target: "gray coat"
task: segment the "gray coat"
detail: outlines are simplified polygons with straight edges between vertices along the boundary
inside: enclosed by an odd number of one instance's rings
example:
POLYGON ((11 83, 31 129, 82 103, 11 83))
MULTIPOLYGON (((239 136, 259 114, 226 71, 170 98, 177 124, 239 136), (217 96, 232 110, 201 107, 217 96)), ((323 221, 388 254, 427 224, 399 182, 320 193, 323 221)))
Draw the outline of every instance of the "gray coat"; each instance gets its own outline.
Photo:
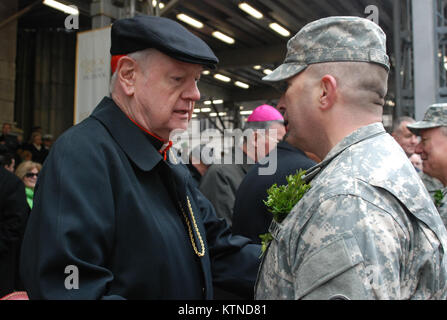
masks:
POLYGON ((211 202, 215 209, 216 215, 220 218, 224 218, 231 227, 232 223, 233 209, 236 197, 236 193, 243 179, 253 164, 248 164, 246 155, 242 164, 235 163, 231 164, 214 164, 210 166, 200 183, 199 189, 207 199, 211 202))

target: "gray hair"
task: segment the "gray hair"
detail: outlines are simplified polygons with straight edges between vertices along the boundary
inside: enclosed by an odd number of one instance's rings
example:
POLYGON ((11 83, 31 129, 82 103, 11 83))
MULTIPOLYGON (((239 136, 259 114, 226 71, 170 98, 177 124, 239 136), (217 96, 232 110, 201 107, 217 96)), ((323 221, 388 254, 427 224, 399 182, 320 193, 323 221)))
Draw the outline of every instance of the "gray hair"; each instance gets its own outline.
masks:
POLYGON ((257 130, 267 130, 274 124, 280 124, 284 126, 285 126, 285 124, 283 120, 273 120, 271 121, 254 121, 246 122, 243 128, 244 134, 241 138, 237 144, 242 145, 248 142, 248 137, 250 134, 245 130, 252 130, 254 134, 257 130), (249 135, 244 135, 247 134, 249 135))
POLYGON ((400 131, 400 125, 404 122, 414 123, 415 121, 416 120, 408 116, 403 116, 398 118, 393 121, 392 132, 392 133, 396 133, 396 132, 400 131))
POLYGON ((266 130, 270 128, 274 123, 285 125, 283 120, 273 120, 271 121, 254 121, 246 122, 244 126, 244 130, 250 129, 255 130, 263 129, 266 130))
MULTIPOLYGON (((152 48, 142 50, 138 51, 127 54, 127 56, 131 58, 136 61, 138 65, 142 68, 143 72, 144 73, 147 68, 148 64, 149 60, 150 61, 149 57, 157 50, 152 48)), ((117 77, 117 72, 114 72, 110 80, 109 86, 109 90, 110 94, 112 94, 114 89, 117 77)))

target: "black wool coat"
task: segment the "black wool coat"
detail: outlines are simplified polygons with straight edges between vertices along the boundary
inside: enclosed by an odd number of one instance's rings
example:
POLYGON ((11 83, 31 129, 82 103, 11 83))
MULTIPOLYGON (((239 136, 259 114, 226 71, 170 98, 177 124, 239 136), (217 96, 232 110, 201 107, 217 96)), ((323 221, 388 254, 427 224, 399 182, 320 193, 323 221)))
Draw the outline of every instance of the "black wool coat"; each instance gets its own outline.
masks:
POLYGON ((235 199, 232 230, 234 234, 242 235, 249 238, 255 243, 262 243, 258 235, 267 233, 272 220, 273 216, 264 203, 268 196, 267 191, 273 184, 282 185, 287 185, 286 176, 295 174, 301 169, 307 170, 317 163, 307 157, 304 152, 283 141, 277 143, 277 168, 274 174, 270 175, 258 175, 259 168, 265 166, 258 163, 253 166, 247 174, 240 185, 236 193, 235 199))
POLYGON ((133 124, 110 98, 104 98, 89 118, 66 131, 53 146, 38 179, 33 208, 25 235, 21 259, 21 275, 30 298, 71 299, 211 299, 213 295, 213 282, 243 296, 251 298, 259 262, 260 248, 246 238, 232 235, 224 221, 217 218, 212 206, 191 183, 191 176, 186 167, 173 158, 173 153, 164 161, 153 138, 133 124), (204 257, 199 257, 192 248, 191 233, 198 252, 202 251, 201 238, 204 248, 204 257), (77 274, 78 288, 73 287, 76 282, 73 278, 77 274), (186 222, 183 212, 187 215, 190 227, 186 222))
POLYGON ((19 260, 19 251, 30 209, 26 200, 25 187, 23 182, 16 176, 2 167, 0 167, 0 298, 16 290, 20 289, 20 284, 18 274, 19 268, 18 264, 19 260))

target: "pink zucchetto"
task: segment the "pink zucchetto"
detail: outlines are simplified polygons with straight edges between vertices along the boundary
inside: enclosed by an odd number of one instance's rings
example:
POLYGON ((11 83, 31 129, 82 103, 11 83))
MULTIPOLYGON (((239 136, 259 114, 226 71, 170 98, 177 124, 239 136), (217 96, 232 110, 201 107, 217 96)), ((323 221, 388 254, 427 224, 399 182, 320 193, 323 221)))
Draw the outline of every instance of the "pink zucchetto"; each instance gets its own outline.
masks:
POLYGON ((284 121, 284 119, 280 112, 272 106, 266 104, 258 106, 256 109, 253 110, 252 114, 248 117, 246 121, 249 122, 260 122, 269 121, 280 120, 284 121))

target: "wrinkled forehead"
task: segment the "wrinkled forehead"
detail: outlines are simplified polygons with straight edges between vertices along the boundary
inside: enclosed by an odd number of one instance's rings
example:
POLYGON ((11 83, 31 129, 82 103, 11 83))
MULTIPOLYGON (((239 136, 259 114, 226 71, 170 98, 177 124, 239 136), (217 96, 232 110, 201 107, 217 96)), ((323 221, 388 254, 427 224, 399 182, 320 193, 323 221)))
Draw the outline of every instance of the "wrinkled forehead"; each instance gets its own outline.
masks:
POLYGON ((204 69, 202 65, 181 61, 171 57, 157 50, 153 55, 149 57, 150 60, 148 66, 146 67, 159 69, 160 71, 173 72, 175 71, 196 74, 200 75, 203 70, 204 69))
POLYGON ((414 121, 403 121, 402 123, 401 121, 400 127, 401 131, 406 133, 410 132, 411 134, 411 132, 407 127, 407 125, 414 123, 414 121))
POLYGON ((441 127, 437 127, 431 128, 421 129, 419 133, 420 133, 421 138, 429 138, 440 133, 442 127, 440 126, 441 127))

